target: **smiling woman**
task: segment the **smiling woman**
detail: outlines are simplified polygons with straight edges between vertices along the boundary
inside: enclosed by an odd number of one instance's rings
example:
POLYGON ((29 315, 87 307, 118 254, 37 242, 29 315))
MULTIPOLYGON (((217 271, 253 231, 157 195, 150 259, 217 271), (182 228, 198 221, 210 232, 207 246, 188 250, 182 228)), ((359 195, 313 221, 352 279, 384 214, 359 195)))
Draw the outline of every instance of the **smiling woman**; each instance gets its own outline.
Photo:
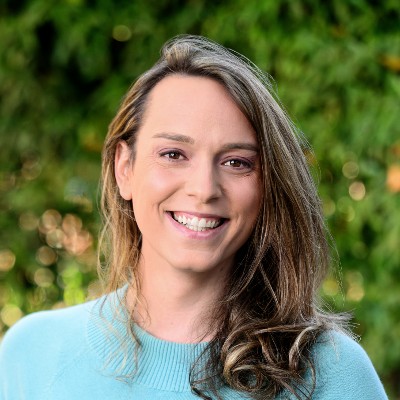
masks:
POLYGON ((204 38, 184 36, 173 39, 163 47, 161 59, 132 86, 110 126, 103 153, 102 196, 104 227, 101 242, 106 263, 99 267, 106 284, 106 293, 101 299, 68 309, 34 314, 15 325, 5 337, 0 356, 0 393, 2 399, 84 398, 193 399, 387 399, 383 388, 367 355, 345 332, 345 317, 320 311, 317 293, 328 267, 329 259, 326 231, 318 197, 295 129, 270 92, 267 78, 247 60, 204 38))

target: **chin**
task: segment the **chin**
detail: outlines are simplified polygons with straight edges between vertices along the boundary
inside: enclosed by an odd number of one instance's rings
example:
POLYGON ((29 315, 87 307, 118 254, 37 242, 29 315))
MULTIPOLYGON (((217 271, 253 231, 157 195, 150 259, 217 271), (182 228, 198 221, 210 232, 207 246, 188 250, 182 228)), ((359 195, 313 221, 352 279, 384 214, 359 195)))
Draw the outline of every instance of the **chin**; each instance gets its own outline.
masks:
POLYGON ((190 263, 188 263, 188 258, 178 261, 173 264, 174 268, 181 271, 186 271, 189 273, 193 273, 204 274, 208 273, 212 275, 215 273, 220 273, 228 268, 232 263, 226 260, 218 262, 213 262, 211 263, 209 259, 205 260, 204 261, 204 257, 197 259, 191 256, 190 263))

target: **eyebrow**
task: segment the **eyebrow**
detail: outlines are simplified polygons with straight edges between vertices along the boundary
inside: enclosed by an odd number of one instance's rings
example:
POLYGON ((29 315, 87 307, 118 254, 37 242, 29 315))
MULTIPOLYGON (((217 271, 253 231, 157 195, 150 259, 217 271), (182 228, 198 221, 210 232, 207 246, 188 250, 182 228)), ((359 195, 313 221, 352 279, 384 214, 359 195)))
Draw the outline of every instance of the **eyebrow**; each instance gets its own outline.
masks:
POLYGON ((153 138, 163 138, 171 140, 185 143, 194 144, 194 139, 188 136, 179 134, 161 133, 154 135, 153 138))
POLYGON ((244 142, 241 142, 237 143, 229 143, 223 146, 222 147, 223 151, 235 150, 236 149, 241 149, 253 151, 257 153, 258 153, 258 145, 251 143, 244 142))
MULTIPOLYGON (((222 150, 225 151, 233 150, 237 149, 241 149, 253 151, 257 153, 259 152, 257 144, 250 143, 246 142, 239 142, 235 143, 229 143, 222 146, 222 150)), ((174 141, 186 143, 193 144, 195 143, 194 139, 188 136, 180 134, 160 133, 153 136, 153 138, 163 138, 174 141)))

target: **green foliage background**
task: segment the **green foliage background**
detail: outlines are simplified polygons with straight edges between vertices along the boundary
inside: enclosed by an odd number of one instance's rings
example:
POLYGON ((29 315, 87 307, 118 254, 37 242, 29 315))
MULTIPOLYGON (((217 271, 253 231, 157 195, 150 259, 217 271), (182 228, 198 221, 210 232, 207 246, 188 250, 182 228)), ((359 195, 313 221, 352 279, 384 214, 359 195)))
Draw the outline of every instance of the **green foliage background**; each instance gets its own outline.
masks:
POLYGON ((325 213, 338 248, 341 268, 324 283, 323 294, 333 309, 354 311, 355 329, 393 398, 400 398, 400 135, 399 120, 400 68, 399 7, 397 1, 339 0, 333 1, 311 0, 189 0, 119 0, 42 0, 16 1, 8 0, 0 3, 0 304, 0 332, 4 331, 23 315, 34 311, 76 304, 99 294, 100 285, 96 277, 96 238, 98 231, 97 192, 102 143, 109 123, 130 83, 157 59, 161 45, 168 39, 180 33, 202 34, 240 52, 274 77, 278 94, 289 112, 314 147, 315 155, 309 157, 319 178, 325 213))

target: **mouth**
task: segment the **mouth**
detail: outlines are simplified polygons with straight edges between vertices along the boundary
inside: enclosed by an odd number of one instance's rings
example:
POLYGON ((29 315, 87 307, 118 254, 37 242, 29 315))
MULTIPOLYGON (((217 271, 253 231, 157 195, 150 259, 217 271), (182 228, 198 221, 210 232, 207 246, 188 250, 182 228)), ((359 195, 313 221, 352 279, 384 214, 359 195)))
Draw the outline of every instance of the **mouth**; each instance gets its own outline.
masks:
POLYGON ((206 231, 215 229, 222 225, 227 219, 215 216, 212 217, 210 216, 203 217, 195 216, 185 213, 179 212, 173 212, 169 212, 173 219, 182 225, 184 225, 187 229, 198 232, 201 231, 206 231))

